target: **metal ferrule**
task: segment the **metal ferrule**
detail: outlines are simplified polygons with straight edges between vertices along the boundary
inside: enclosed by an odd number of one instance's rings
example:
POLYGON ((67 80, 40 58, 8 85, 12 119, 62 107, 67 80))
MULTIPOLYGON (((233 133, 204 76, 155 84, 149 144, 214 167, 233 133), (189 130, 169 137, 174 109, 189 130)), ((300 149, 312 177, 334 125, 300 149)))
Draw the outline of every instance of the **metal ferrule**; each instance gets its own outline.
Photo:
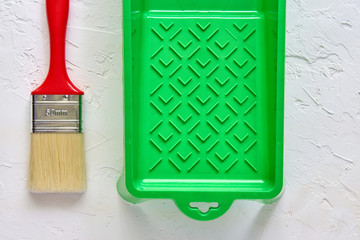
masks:
POLYGON ((43 132, 63 132, 78 133, 82 131, 81 126, 81 95, 32 95, 32 133, 43 132))

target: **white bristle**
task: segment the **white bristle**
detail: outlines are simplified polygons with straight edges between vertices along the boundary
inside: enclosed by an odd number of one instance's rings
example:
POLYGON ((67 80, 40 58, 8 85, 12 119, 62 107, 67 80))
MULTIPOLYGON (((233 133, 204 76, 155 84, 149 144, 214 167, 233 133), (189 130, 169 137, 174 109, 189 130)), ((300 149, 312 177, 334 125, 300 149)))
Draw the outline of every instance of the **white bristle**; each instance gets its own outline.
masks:
POLYGON ((29 170, 29 176, 28 187, 31 192, 84 192, 86 189, 86 172, 84 152, 84 138, 82 133, 31 133, 31 152, 29 170))

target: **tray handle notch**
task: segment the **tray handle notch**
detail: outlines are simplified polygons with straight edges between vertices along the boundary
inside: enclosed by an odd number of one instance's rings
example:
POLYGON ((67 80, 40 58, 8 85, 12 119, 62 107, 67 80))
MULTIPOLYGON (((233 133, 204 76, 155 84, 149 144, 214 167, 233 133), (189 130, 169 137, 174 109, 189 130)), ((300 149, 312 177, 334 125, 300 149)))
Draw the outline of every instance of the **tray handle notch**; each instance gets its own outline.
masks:
POLYGON ((197 202, 185 200, 175 200, 175 202, 178 207, 184 214, 193 219, 201 221, 207 221, 215 219, 223 215, 229 209, 232 204, 232 201, 223 201, 201 202, 197 202))

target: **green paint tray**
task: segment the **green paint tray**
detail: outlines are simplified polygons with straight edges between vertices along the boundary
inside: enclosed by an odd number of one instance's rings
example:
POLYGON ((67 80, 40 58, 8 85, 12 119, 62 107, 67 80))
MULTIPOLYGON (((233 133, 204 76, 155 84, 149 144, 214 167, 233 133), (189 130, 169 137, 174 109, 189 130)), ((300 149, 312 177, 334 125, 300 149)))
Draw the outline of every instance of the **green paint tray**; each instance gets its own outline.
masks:
POLYGON ((124 72, 125 106, 125 170, 118 183, 119 193, 128 201, 135 202, 139 199, 173 199, 182 212, 193 219, 210 220, 218 217, 225 213, 235 199, 273 199, 281 192, 283 184, 283 123, 285 20, 285 0, 124 0, 123 6, 124 20, 124 72), (196 202, 214 202, 206 212, 197 208, 196 202))

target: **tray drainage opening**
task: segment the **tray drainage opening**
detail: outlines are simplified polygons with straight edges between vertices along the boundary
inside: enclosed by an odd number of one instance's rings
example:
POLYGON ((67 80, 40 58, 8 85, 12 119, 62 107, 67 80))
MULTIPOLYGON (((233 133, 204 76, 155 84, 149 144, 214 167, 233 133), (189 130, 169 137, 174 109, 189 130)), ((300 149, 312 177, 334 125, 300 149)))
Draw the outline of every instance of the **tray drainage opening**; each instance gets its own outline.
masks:
POLYGON ((202 213, 206 213, 210 211, 211 209, 215 209, 219 207, 219 203, 217 202, 192 202, 188 205, 192 208, 197 209, 202 213))

